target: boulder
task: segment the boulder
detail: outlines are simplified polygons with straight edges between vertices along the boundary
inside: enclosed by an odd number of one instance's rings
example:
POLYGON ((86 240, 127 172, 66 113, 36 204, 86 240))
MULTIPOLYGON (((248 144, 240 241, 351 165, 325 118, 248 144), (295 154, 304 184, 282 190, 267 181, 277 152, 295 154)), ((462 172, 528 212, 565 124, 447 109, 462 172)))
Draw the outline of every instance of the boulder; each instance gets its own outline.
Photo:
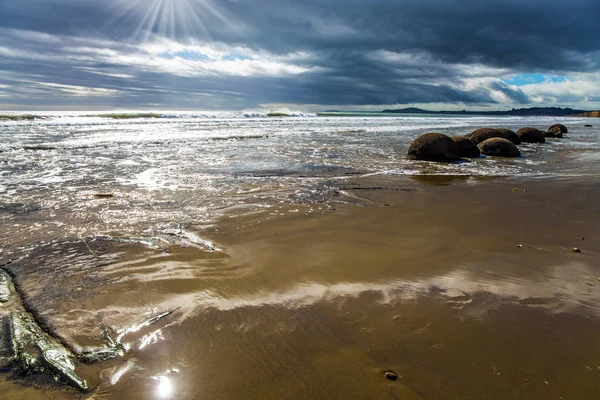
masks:
POLYGON ((434 132, 424 134, 415 139, 410 146, 408 152, 408 159, 415 160, 422 160, 448 162, 458 161, 460 158, 460 151, 457 144, 449 136, 439 133, 434 132))
POLYGON ((482 154, 490 156, 505 157, 518 157, 521 155, 519 150, 514 143, 506 139, 502 138, 492 138, 484 141, 479 144, 478 147, 482 154))
POLYGON ((547 138, 561 138, 563 137, 563 133, 557 130, 553 131, 543 131, 544 136, 547 138))
POLYGON ((561 133, 568 133, 568 130, 566 126, 561 124, 553 124, 548 128, 548 132, 561 133))
POLYGON ((535 128, 529 127, 521 128, 516 132, 522 142, 531 143, 545 143, 545 138, 544 133, 539 130, 535 128))
POLYGON ((462 136, 454 136, 450 138, 457 144, 459 149, 461 157, 476 158, 480 156, 480 151, 476 144, 470 139, 466 137, 462 136))
POLYGON ((496 137, 502 137, 502 135, 497 129, 491 128, 480 128, 465 136, 473 141, 477 145, 482 142, 488 139, 496 137))
POLYGON ((519 137, 515 132, 510 129, 506 128, 497 128, 497 132, 498 130, 502 136, 499 136, 510 141, 516 145, 521 144, 521 141, 519 137))

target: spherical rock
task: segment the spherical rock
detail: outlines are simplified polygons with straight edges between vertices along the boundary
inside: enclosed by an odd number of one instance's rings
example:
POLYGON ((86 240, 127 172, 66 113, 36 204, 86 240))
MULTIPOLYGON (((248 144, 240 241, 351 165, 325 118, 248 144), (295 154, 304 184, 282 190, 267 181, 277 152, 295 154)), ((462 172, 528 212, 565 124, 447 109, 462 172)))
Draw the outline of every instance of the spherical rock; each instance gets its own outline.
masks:
POLYGON ((543 131, 544 136, 547 138, 561 138, 563 137, 563 133, 557 130, 553 130, 555 131, 543 131))
POLYGON ((529 127, 521 128, 516 132, 522 142, 531 143, 545 143, 545 138, 544 133, 539 130, 535 128, 529 127))
POLYGON ((473 141, 477 145, 482 142, 488 139, 498 137, 502 137, 502 135, 497 129, 491 128, 480 128, 465 136, 473 141))
POLYGON ((563 133, 568 133, 568 130, 566 126, 561 124, 553 124, 548 128, 548 132, 563 133))
POLYGON ((478 145, 481 153, 489 156, 506 157, 518 157, 521 155, 519 150, 515 144, 506 139, 502 138, 492 138, 484 141, 478 145))
POLYGON ((449 136, 439 133, 434 132, 424 134, 415 139, 410 146, 408 152, 408 159, 415 160, 422 160, 448 162, 458 161, 460 158, 460 151, 457 144, 449 136))
POLYGON ((459 149, 461 157, 476 158, 480 156, 480 151, 476 144, 470 139, 466 137, 462 136, 454 136, 450 138, 457 144, 459 149))
POLYGON ((519 137, 515 132, 510 129, 506 128, 497 128, 496 130, 500 132, 502 138, 506 139, 517 145, 522 143, 519 137))

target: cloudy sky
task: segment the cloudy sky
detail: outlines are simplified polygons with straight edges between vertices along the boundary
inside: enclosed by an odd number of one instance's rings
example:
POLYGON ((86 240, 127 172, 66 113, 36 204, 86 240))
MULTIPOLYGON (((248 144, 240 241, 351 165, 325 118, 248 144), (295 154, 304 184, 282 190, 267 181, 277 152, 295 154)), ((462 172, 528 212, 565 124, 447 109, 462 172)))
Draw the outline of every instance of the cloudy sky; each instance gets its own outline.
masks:
POLYGON ((506 109, 514 107, 555 106, 600 110, 600 0, 125 0, 0 0, 0 110, 100 109, 289 109, 311 111, 327 109, 380 109, 394 107, 417 106, 432 109, 506 109))

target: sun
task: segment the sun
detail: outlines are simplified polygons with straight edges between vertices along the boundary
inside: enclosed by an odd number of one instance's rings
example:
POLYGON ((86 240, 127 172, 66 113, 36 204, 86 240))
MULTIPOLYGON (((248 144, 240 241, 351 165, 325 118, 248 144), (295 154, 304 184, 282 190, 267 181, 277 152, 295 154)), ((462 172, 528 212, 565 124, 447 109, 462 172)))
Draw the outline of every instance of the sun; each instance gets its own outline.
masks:
POLYGON ((144 41, 156 36, 180 40, 195 38, 210 38, 211 34, 208 22, 221 24, 232 25, 224 10, 212 0, 108 0, 105 4, 109 7, 114 16, 106 25, 119 24, 122 28, 125 24, 133 39, 144 41))

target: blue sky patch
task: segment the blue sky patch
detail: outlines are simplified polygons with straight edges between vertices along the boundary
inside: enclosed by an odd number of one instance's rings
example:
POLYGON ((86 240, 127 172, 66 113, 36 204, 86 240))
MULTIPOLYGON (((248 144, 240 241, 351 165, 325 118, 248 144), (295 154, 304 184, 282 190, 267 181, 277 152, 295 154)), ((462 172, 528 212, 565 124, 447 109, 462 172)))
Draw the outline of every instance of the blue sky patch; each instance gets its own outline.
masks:
MULTIPOLYGON (((211 61, 211 58, 204 54, 188 50, 183 50, 185 51, 173 52, 167 51, 157 54, 157 56, 163 58, 171 60, 175 59, 177 57, 187 60, 194 61, 211 61)), ((221 60, 225 61, 248 60, 255 60, 255 58, 239 53, 230 53, 232 54, 227 54, 221 57, 221 60)))
POLYGON ((255 60, 255 58, 246 55, 240 54, 229 54, 222 57, 222 60, 226 61, 245 60, 255 60))
POLYGON ((567 76, 549 74, 531 73, 527 73, 523 74, 519 74, 513 75, 508 78, 501 79, 506 85, 522 86, 532 84, 536 84, 545 82, 556 83, 563 82, 567 80, 567 76))
POLYGON ((177 57, 188 60, 195 61, 210 61, 210 58, 204 54, 188 50, 183 51, 175 52, 163 52, 157 55, 159 57, 172 60, 177 57))

